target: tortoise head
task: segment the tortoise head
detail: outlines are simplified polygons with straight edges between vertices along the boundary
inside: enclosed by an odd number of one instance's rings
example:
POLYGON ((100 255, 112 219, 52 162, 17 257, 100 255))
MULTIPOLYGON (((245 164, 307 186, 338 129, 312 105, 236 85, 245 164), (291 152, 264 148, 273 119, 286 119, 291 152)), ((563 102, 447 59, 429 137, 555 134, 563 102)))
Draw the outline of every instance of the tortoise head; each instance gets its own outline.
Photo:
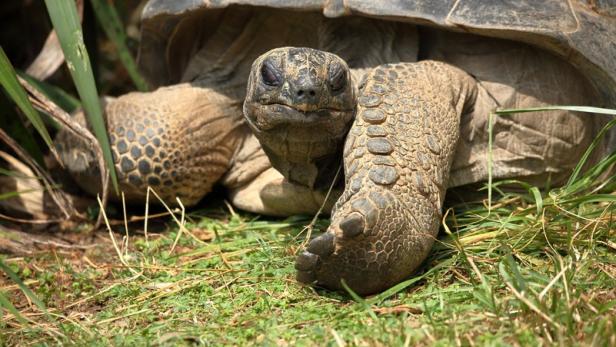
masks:
POLYGON ((323 188, 330 184, 340 162, 344 140, 353 120, 356 102, 355 98, 356 92, 347 63, 339 57, 330 53, 308 48, 285 47, 272 50, 262 55, 253 63, 247 86, 247 93, 243 108, 244 116, 263 147, 273 166, 291 182, 313 188, 323 188))

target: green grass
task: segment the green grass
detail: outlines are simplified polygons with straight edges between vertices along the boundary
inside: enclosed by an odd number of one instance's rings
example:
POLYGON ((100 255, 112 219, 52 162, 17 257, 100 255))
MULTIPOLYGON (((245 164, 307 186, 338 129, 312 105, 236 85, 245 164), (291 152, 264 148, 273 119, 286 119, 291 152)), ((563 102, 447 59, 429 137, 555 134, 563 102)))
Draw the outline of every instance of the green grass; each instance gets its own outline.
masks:
MULTIPOLYGON (((99 233, 93 248, 81 249, 54 249, 30 258, 4 258, 4 262, 34 291, 48 309, 46 317, 36 305, 29 302, 14 281, 4 281, 2 291, 22 317, 7 310, 1 319, 3 344, 62 343, 84 345, 236 345, 253 344, 276 345, 489 345, 583 345, 606 346, 616 344, 616 239, 615 196, 595 188, 613 188, 616 178, 598 179, 598 172, 591 169, 570 183, 576 189, 558 188, 545 193, 521 183, 524 193, 502 192, 500 182, 493 185, 494 196, 490 210, 487 200, 452 207, 445 213, 443 229, 432 253, 422 269, 409 280, 380 295, 364 299, 301 286, 294 281, 293 257, 304 240, 303 227, 310 222, 310 218, 268 219, 213 208, 187 213, 184 232, 179 233, 178 223, 167 217, 167 232, 140 234, 142 223, 129 224, 128 248, 122 239, 125 234, 123 222, 113 225, 114 233, 99 233), (112 234, 118 248, 109 241, 112 234)), ((328 220, 319 220, 315 227, 317 232, 326 228, 328 220)), ((616 160, 616 153, 595 167, 616 160)))

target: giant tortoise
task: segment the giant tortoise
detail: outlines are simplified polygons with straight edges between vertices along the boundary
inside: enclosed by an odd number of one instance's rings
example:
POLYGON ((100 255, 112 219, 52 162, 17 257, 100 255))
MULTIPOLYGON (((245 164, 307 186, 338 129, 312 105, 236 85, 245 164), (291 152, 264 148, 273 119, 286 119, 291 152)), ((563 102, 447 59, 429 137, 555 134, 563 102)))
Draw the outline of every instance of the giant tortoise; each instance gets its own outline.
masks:
MULTIPOLYGON (((338 289, 342 279, 359 294, 375 293, 408 277, 427 256, 437 233, 446 189, 483 181, 488 177, 488 116, 496 108, 530 107, 554 104, 616 106, 616 20, 608 4, 592 1, 403 0, 258 0, 178 1, 149 0, 142 13, 140 67, 156 91, 127 94, 105 102, 106 120, 121 188, 131 202, 142 202, 148 185, 170 203, 178 198, 186 205, 194 205, 218 183, 226 187, 234 206, 257 213, 280 215, 316 212, 323 204, 333 217, 328 232, 312 240, 296 261, 299 281, 338 289), (325 201, 326 191, 332 184, 338 202, 325 201), (343 182, 332 182, 343 160, 343 182)), ((556 184, 568 175, 604 121, 600 119, 564 111, 521 114, 496 118, 493 125, 492 168, 493 178, 520 178, 540 185, 547 180, 556 184)), ((59 133, 56 143, 66 165, 83 189, 97 193, 96 166, 91 154, 67 132, 59 133)), ((613 151, 615 142, 612 134, 597 153, 613 151)))

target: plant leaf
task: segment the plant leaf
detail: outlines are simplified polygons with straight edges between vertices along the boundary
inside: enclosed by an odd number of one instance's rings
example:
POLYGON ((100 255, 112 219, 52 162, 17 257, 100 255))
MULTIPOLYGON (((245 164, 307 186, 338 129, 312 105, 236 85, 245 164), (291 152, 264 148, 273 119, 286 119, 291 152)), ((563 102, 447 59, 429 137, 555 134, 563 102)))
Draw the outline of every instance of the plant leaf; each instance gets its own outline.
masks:
POLYGON ((0 47, 0 83, 10 97, 18 106, 27 117, 49 147, 51 151, 55 154, 55 150, 53 146, 51 138, 39 114, 32 105, 29 100, 26 92, 20 84, 17 79, 15 71, 12 66, 2 47, 0 47))
POLYGON ((15 307, 8 299, 3 292, 0 292, 0 307, 4 307, 7 311, 14 315, 17 320, 21 323, 25 325, 29 324, 28 323, 26 319, 15 307))
POLYGON ((96 137, 101 145, 115 191, 119 192, 116 174, 107 133, 101 110, 101 107, 87 50, 83 40, 83 36, 76 7, 74 1, 63 1, 45 0, 46 5, 51 21, 60 41, 66 62, 83 105, 86 115, 96 137))
POLYGON ((141 91, 146 91, 149 89, 146 80, 142 77, 132 56, 126 44, 126 35, 121 21, 114 6, 110 1, 104 0, 91 0, 93 10, 100 25, 109 39, 116 47, 120 61, 122 62, 137 89, 141 91))
POLYGON ((5 272, 8 276, 14 283, 18 285, 25 295, 29 297, 41 311, 47 315, 48 313, 46 308, 43 302, 36 296, 10 267, 4 263, 4 261, 0 259, 0 269, 5 272))
POLYGON ((495 113, 501 115, 507 114, 522 113, 534 112, 549 111, 561 110, 590 113, 594 113, 606 115, 611 115, 616 116, 616 109, 611 109, 586 106, 546 106, 542 107, 531 108, 511 109, 496 110, 495 113))
POLYGON ((81 104, 79 100, 62 89, 46 82, 37 79, 21 71, 17 71, 18 75, 29 83, 55 103, 64 110, 69 113, 73 112, 81 106, 81 104))
POLYGON ((538 188, 536 187, 531 187, 529 190, 530 192, 533 196, 535 200, 536 207, 537 213, 537 217, 540 217, 543 209, 543 200, 540 192, 538 188))

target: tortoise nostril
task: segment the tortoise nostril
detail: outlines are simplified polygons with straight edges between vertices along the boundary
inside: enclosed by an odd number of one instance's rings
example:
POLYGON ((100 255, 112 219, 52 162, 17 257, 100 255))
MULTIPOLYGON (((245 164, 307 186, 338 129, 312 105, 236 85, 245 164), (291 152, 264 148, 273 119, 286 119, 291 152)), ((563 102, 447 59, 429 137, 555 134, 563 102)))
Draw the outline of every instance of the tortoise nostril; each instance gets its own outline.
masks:
POLYGON ((312 98, 316 96, 316 91, 312 89, 301 89, 296 92, 297 97, 304 98, 309 97, 307 98, 312 98))

